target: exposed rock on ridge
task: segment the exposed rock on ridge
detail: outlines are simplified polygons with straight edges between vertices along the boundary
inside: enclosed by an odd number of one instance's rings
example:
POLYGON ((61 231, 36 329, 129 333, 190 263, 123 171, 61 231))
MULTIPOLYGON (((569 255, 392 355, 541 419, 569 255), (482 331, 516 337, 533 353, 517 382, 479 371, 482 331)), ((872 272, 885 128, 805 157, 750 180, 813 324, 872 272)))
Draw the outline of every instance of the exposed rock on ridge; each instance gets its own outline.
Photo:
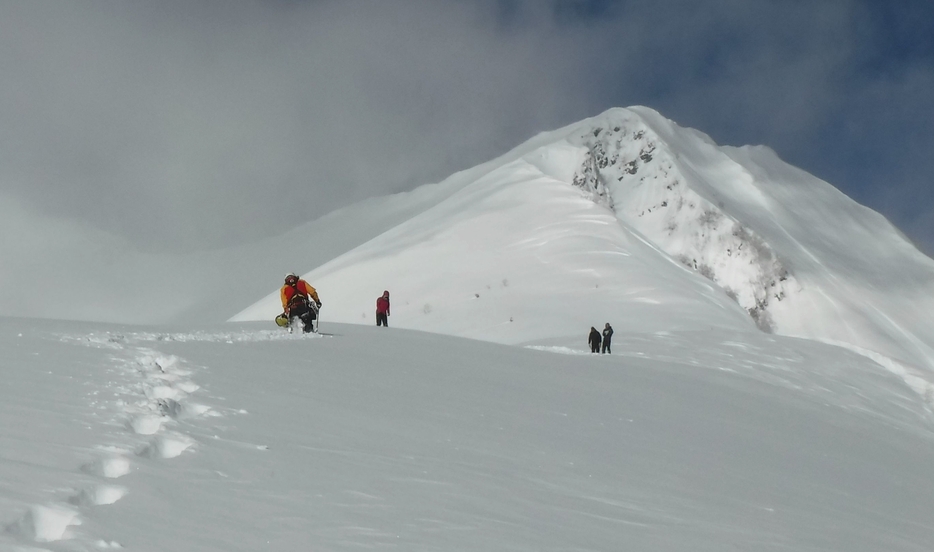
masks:
POLYGON ((573 184, 590 194, 595 202, 613 209, 619 219, 633 227, 682 264, 714 282, 746 309, 763 331, 773 331, 774 323, 769 310, 771 305, 782 300, 799 287, 791 271, 770 245, 747 226, 693 190, 667 145, 634 113, 628 110, 612 110, 601 121, 569 137, 570 143, 588 150, 584 161, 574 176, 573 184))

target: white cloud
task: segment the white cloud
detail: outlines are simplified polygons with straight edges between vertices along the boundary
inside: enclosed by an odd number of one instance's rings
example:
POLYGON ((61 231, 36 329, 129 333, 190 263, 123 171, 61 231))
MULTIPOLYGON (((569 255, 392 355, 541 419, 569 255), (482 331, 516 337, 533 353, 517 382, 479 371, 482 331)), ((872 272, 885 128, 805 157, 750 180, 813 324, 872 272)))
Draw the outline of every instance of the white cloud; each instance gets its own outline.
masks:
MULTIPOLYGON (((579 4, 578 16, 553 17, 554 5, 532 2, 425 2, 400 3, 189 3, 68 5, 33 2, 6 8, 0 26, 0 67, 5 77, 0 89, 0 188, 49 213, 85 219, 146 249, 177 250, 237 243, 272 235, 364 197, 410 188, 494 157, 532 135, 622 105, 645 104, 684 124, 706 131, 723 143, 767 143, 792 162, 823 175, 842 163, 842 156, 828 160, 809 153, 826 148, 826 130, 842 118, 858 117, 848 101, 865 17, 848 2, 789 8, 766 2, 579 4)), ((871 105, 883 112, 909 91, 894 89, 871 105)))

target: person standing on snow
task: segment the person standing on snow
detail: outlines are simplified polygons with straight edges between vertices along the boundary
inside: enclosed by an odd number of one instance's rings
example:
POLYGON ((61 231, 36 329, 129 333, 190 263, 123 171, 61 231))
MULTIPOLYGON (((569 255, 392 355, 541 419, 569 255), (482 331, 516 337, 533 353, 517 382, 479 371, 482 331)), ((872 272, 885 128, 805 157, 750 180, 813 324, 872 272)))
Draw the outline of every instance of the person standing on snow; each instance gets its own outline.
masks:
POLYGON ((281 300, 285 314, 291 324, 296 317, 302 321, 304 334, 313 331, 313 322, 316 318, 321 302, 315 289, 304 280, 299 278, 295 273, 288 273, 285 278, 284 284, 280 291, 281 300), (311 306, 314 301, 314 308, 311 306))
POLYGON ((383 292, 383 295, 376 300, 376 326, 383 326, 388 328, 388 317, 390 314, 390 309, 389 290, 383 292))
POLYGON ((600 351, 601 339, 601 334, 594 328, 596 327, 592 327, 588 339, 589 345, 590 343, 592 353, 597 353, 600 351))
POLYGON ((610 354, 611 340, 613 334, 613 330, 609 323, 606 323, 605 327, 603 331, 603 336, 602 353, 606 354, 610 354))

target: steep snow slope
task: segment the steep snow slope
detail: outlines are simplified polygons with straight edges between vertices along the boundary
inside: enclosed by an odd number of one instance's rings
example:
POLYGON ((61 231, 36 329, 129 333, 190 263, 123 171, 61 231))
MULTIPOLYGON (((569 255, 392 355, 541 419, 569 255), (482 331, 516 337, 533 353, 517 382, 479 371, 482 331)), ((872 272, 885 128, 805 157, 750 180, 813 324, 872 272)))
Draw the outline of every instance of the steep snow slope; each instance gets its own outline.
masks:
MULTIPOLYGON (((496 167, 442 202, 359 247, 311 272, 307 277, 321 291, 326 321, 373 323, 375 298, 386 288, 392 292, 392 325, 506 343, 517 343, 578 334, 584 336, 589 327, 610 321, 620 331, 683 329, 685 324, 737 328, 752 326, 748 317, 723 291, 670 259, 616 219, 612 211, 569 183, 585 152, 570 146, 547 146, 496 167), (649 315, 659 309, 668 314, 667 318, 649 315)), ((238 316, 234 320, 269 319, 281 310, 276 292, 238 316)))
MULTIPOLYGON (((536 138, 471 173, 472 184, 457 178, 458 191, 435 206, 306 275, 320 290, 326 303, 325 319, 354 323, 373 323, 373 300, 384 288, 393 291, 393 325, 508 343, 520 343, 573 334, 583 335, 589 326, 609 321, 625 331, 641 329, 648 318, 676 328, 686 323, 738 327, 754 323, 766 331, 842 344, 878 360, 910 381, 920 393, 930 394, 934 361, 934 262, 917 251, 880 215, 853 202, 830 185, 788 165, 764 147, 721 148, 700 132, 681 128, 648 108, 617 109, 536 138), (664 297, 646 301, 645 290, 664 290, 664 297), (668 312, 668 317, 646 317, 653 310, 668 312)), ((270 319, 280 309, 275 292, 236 316, 234 320, 270 319)))

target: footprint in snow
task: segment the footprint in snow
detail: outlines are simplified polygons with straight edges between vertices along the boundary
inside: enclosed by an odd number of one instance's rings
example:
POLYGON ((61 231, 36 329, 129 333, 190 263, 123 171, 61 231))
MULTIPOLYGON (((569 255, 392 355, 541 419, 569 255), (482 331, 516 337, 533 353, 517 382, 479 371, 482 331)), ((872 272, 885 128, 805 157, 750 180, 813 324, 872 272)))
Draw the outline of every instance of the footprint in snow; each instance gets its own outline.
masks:
POLYGON ((147 445, 138 451, 138 456, 147 458, 158 459, 164 459, 175 458, 194 445, 194 441, 185 435, 179 434, 163 435, 157 437, 147 445))
POLYGON ((84 489, 69 498, 69 503, 80 507, 106 505, 113 504, 127 494, 127 488, 120 486, 103 484, 84 489))
POLYGON ((22 518, 6 527, 4 532, 37 542, 53 542, 72 538, 70 527, 82 524, 77 511, 69 507, 54 505, 34 505, 24 514, 22 518))
POLYGON ((146 397, 150 400, 179 400, 183 398, 184 392, 170 385, 165 385, 157 384, 144 390, 146 397))
POLYGON ((176 420, 194 417, 206 414, 211 408, 205 405, 185 402, 185 403, 170 399, 164 399, 157 402, 160 413, 176 420))
POLYGON ((93 462, 82 467, 82 470, 90 474, 111 479, 115 479, 128 474, 131 470, 130 460, 123 456, 117 455, 112 455, 100 458, 93 462))
POLYGON ((152 435, 160 431, 165 420, 163 416, 155 414, 141 414, 130 419, 128 423, 129 428, 135 433, 139 435, 152 435))

